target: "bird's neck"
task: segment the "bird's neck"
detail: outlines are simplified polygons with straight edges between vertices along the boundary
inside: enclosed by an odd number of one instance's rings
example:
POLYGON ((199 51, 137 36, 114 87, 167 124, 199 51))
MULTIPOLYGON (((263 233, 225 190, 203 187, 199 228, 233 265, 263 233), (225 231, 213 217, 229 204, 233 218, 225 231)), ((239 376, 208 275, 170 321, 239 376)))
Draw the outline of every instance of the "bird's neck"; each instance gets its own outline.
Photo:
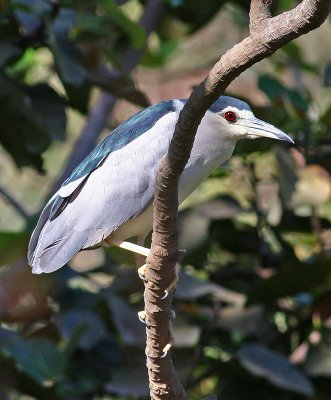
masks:
POLYGON ((210 172, 231 157, 236 143, 236 141, 225 134, 220 129, 220 125, 216 117, 212 118, 204 117, 198 129, 192 149, 188 165, 192 165, 196 163, 204 165, 210 172))
POLYGON ((212 171, 231 157, 235 145, 235 141, 224 138, 219 130, 219 125, 210 124, 209 121, 205 122, 202 119, 202 122, 198 129, 189 160, 180 178, 179 191, 179 202, 181 203, 186 197, 190 195, 193 191, 202 181, 208 177, 212 171))

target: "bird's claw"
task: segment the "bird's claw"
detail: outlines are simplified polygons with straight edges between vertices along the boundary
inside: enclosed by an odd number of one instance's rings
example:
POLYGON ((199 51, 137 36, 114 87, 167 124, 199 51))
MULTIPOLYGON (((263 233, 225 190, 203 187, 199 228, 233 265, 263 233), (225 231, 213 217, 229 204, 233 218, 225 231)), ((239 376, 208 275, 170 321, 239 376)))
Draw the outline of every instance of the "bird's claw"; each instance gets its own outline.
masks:
POLYGON ((146 264, 144 264, 144 265, 139 268, 138 267, 138 272, 139 278, 145 281, 146 279, 145 273, 146 269, 146 264))
POLYGON ((164 290, 164 294, 162 298, 161 296, 161 300, 167 299, 166 298, 170 295, 168 294, 175 290, 178 280, 178 276, 176 272, 176 277, 173 281, 168 287, 168 288, 164 290))
POLYGON ((146 324, 146 320, 145 322, 146 316, 146 312, 144 311, 139 311, 138 313, 138 317, 141 323, 142 322, 144 324, 146 324))
POLYGON ((169 351, 172 347, 172 343, 169 343, 164 347, 162 355, 161 354, 160 358, 165 358, 167 355, 169 351))
POLYGON ((178 255, 181 256, 185 255, 186 253, 186 249, 179 249, 178 251, 178 255))
POLYGON ((167 298, 169 294, 170 293, 166 290, 164 291, 165 293, 163 297, 161 297, 161 300, 163 300, 167 298))

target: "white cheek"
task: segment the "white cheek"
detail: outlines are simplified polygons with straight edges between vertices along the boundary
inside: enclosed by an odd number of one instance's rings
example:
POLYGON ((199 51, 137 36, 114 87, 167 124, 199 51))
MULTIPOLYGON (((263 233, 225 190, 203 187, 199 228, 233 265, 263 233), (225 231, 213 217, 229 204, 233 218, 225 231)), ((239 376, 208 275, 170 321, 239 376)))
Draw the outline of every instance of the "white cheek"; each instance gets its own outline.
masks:
POLYGON ((247 129, 244 127, 239 125, 235 125, 235 123, 232 127, 233 135, 236 136, 246 136, 248 133, 247 129))

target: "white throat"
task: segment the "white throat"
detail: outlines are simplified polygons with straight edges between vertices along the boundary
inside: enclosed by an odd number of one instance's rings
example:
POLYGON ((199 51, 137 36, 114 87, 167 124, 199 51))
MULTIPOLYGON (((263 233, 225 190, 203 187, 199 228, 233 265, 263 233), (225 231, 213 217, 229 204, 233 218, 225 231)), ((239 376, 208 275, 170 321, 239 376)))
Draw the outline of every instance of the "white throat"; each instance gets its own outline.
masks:
POLYGON ((198 129, 189 160, 180 178, 179 191, 179 202, 181 203, 203 180, 207 178, 210 173, 216 168, 222 164, 231 157, 235 146, 236 140, 225 135, 220 128, 219 117, 213 114, 208 111, 209 114, 204 117, 198 129))

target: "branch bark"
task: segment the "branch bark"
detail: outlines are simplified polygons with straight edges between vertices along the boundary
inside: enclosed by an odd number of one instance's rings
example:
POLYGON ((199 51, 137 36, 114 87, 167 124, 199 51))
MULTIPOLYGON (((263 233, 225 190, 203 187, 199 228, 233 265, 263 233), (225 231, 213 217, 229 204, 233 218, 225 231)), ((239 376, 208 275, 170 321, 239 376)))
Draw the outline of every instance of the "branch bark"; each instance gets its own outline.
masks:
POLYGON ((206 111, 236 77, 252 65, 265 58, 290 41, 320 26, 326 19, 330 10, 331 0, 303 0, 298 6, 291 10, 275 17, 270 16, 270 0, 252 0, 250 12, 250 35, 225 53, 212 69, 208 75, 192 93, 180 114, 168 153, 160 166, 157 178, 154 205, 154 219, 151 252, 147 259, 145 294, 144 293, 147 331, 147 342, 146 351, 149 376, 151 400, 166 399, 188 399, 187 395, 178 379, 169 352, 166 357, 161 358, 164 348, 171 340, 171 304, 172 296, 162 299, 165 290, 169 287, 176 277, 175 265, 178 258, 177 229, 178 194, 178 179, 188 161, 197 129, 206 111))

